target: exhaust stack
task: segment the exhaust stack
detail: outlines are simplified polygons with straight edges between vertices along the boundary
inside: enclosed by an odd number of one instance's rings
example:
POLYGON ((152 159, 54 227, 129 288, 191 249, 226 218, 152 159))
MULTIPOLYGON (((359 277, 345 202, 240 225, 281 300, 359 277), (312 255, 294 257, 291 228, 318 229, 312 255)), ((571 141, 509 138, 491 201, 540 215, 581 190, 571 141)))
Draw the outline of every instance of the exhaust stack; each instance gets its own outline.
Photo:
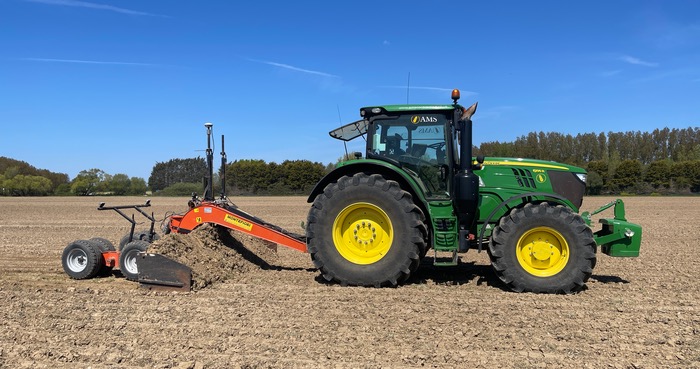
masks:
POLYGON ((464 242, 463 237, 467 235, 469 230, 474 222, 478 207, 479 193, 479 177, 473 173, 472 164, 472 122, 471 118, 476 111, 478 102, 467 109, 459 107, 455 108, 455 118, 456 126, 460 133, 460 161, 458 171, 455 175, 453 183, 454 196, 453 200, 459 221, 460 235, 460 245, 464 242))

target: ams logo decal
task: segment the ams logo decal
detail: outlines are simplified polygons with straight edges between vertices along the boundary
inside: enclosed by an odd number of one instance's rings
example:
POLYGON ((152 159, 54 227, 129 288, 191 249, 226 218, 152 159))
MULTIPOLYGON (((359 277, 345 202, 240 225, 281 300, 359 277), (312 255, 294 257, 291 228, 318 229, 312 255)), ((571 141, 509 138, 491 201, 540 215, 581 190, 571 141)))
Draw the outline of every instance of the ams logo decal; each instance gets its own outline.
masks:
POLYGON ((437 123, 438 121, 437 117, 416 115, 411 117, 411 123, 415 124, 422 123, 437 123))

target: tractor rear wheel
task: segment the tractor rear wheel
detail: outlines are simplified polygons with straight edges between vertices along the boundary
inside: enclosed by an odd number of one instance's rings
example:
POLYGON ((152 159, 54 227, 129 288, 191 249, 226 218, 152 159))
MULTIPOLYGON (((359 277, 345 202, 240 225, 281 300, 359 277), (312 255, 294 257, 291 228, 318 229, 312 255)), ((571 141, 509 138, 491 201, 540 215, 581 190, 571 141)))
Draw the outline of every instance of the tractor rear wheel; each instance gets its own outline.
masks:
POLYGON ((62 256, 62 265, 64 270, 71 278, 79 280, 91 278, 98 274, 103 264, 100 248, 94 243, 84 240, 76 240, 68 245, 64 250, 62 256))
POLYGON ((410 194, 400 188, 397 182, 386 179, 379 174, 370 175, 359 173, 351 177, 345 176, 327 186, 322 193, 317 196, 309 212, 306 229, 308 250, 315 265, 327 281, 335 281, 343 285, 370 286, 394 286, 406 280, 419 265, 420 255, 426 247, 427 230, 422 212, 414 203, 410 194))
POLYGON ((571 293, 581 290, 591 275, 596 262, 596 246, 591 229, 586 225, 581 217, 566 207, 541 203, 536 205, 528 204, 522 208, 513 209, 509 214, 501 218, 493 233, 488 249, 494 271, 502 281, 512 290, 518 292, 557 293, 571 293))
POLYGON ((127 280, 136 281, 138 278, 138 270, 136 261, 139 252, 145 252, 150 244, 146 241, 136 240, 125 245, 120 254, 120 258, 119 262, 121 271, 127 280))

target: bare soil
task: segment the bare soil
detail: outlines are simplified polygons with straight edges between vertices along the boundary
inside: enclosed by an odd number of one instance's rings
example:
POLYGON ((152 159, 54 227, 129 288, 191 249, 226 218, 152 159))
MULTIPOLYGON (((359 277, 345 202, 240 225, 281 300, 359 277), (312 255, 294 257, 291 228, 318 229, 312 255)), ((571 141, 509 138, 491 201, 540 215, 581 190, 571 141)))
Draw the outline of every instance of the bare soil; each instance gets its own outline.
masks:
MULTIPOLYGON (((99 201, 109 205, 144 203, 144 197, 46 198, 0 198, 0 367, 5 368, 142 368, 405 368, 409 367, 616 368, 700 368, 700 221, 700 198, 625 197, 628 219, 644 226, 642 254, 638 259, 612 258, 601 254, 587 289, 575 295, 516 294, 506 291, 489 268, 488 255, 472 251, 462 256, 462 265, 442 270, 425 263, 407 284, 397 288, 353 288, 324 283, 306 254, 282 248, 275 254, 264 243, 238 233, 221 233, 210 226, 188 236, 168 235, 153 245, 153 249, 182 259, 195 270, 195 292, 185 293, 150 292, 123 278, 119 272, 90 280, 74 281, 63 272, 60 259, 63 248, 72 240, 103 237, 117 243, 130 224, 113 212, 96 210, 99 201)), ((302 197, 235 198, 238 207, 293 232, 303 233, 300 223, 305 220, 309 206, 302 197)), ((167 211, 185 212, 187 198, 154 198, 152 210, 160 220, 167 211)), ((612 199, 595 197, 585 199, 583 209, 594 209, 612 199)))

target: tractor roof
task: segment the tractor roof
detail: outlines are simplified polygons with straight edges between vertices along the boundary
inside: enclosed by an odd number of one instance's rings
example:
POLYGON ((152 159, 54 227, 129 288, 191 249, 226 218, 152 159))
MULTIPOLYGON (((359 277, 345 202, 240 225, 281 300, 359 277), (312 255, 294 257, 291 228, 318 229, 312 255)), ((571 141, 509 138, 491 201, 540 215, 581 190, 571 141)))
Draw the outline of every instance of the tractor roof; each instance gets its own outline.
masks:
POLYGON ((393 112, 397 112, 428 111, 452 111, 455 109, 454 105, 431 105, 409 104, 403 105, 390 105, 376 106, 364 107, 360 109, 361 112, 365 111, 367 115, 374 115, 371 113, 378 114, 373 112, 374 109, 381 109, 378 111, 393 112))
POLYGON ((404 105, 389 105, 364 107, 360 109, 360 115, 364 118, 354 122, 350 123, 333 130, 329 132, 330 136, 337 139, 345 141, 349 141, 366 133, 368 126, 368 119, 373 116, 389 113, 415 112, 419 111, 424 112, 433 112, 433 113, 454 111, 455 105, 428 105, 406 104, 404 105))

